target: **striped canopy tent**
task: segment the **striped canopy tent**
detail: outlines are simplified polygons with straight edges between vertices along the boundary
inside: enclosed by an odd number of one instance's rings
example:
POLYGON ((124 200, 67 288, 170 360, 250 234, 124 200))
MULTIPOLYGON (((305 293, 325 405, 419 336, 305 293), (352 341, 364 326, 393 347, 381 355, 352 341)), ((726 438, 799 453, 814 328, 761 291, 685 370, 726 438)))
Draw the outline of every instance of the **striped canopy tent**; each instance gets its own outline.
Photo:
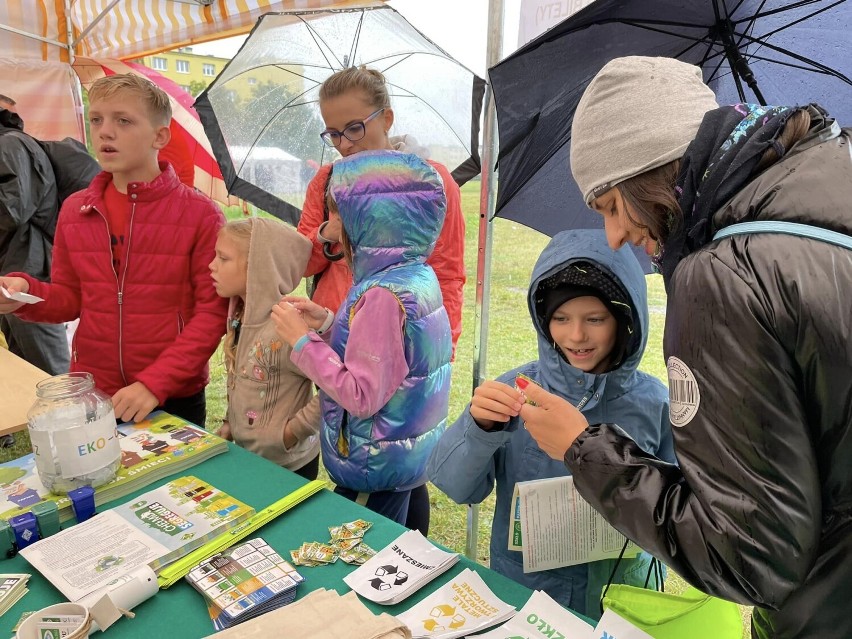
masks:
POLYGON ((84 136, 82 105, 78 83, 71 66, 77 57, 127 60, 165 50, 246 33, 263 13, 299 9, 317 9, 375 3, 359 0, 1 0, 0 5, 0 94, 12 94, 24 113, 28 132, 43 139, 59 139, 68 136, 83 140, 84 136))

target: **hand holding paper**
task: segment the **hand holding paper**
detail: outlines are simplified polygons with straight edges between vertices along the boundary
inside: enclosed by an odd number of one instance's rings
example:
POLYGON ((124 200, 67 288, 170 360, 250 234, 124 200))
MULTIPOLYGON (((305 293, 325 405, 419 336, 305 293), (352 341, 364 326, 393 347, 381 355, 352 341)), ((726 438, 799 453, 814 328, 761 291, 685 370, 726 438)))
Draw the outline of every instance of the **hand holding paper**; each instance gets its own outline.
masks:
POLYGON ((29 286, 28 282, 24 278, 16 277, 0 277, 0 310, 0 314, 12 313, 17 310, 24 304, 31 304, 43 301, 43 298, 28 294, 29 286))
POLYGON ((485 430, 490 430, 499 422, 504 423, 508 422, 510 418, 518 415, 523 402, 523 398, 520 392, 504 383, 489 380, 477 387, 472 398, 470 406, 470 413, 476 423, 485 430))

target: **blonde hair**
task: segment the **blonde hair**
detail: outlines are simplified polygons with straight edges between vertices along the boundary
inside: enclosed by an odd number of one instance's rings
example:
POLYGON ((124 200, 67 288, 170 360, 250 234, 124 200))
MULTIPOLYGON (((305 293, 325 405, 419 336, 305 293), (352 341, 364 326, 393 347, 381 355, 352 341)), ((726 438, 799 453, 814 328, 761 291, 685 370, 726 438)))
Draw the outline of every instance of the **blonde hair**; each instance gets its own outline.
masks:
POLYGON ((390 100, 385 78, 382 73, 377 70, 368 68, 364 65, 357 67, 350 67, 337 72, 327 78, 320 87, 319 98, 320 103, 328 99, 334 98, 354 90, 362 91, 367 98, 367 102, 376 109, 383 108, 391 108, 390 100))
MULTIPOLYGON (((223 350, 226 372, 234 373, 236 366, 236 329, 244 312, 244 299, 238 298, 235 303, 232 315, 228 318, 227 331, 224 339, 223 350)), ((219 230, 219 236, 226 235, 236 243, 247 261, 250 245, 250 241, 253 225, 253 218, 246 218, 228 222, 219 230)))
POLYGON ((172 111, 168 95, 153 83, 142 76, 128 73, 129 74, 117 74, 101 78, 94 82, 89 90, 88 95, 90 104, 100 100, 107 100, 119 95, 131 94, 143 103, 147 109, 152 123, 156 125, 168 126, 172 117, 172 111))

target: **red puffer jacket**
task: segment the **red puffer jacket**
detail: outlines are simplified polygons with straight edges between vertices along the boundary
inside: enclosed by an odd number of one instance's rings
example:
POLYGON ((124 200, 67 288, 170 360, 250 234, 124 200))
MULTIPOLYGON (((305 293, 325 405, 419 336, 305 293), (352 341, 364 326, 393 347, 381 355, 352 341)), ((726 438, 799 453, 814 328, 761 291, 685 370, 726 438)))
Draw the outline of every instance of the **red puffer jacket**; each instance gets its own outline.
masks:
POLYGON ((170 164, 161 163, 162 173, 150 183, 130 183, 127 188, 133 203, 127 226, 126 256, 117 275, 114 271, 103 196, 112 174, 101 172, 88 188, 69 197, 62 206, 56 232, 50 285, 20 273, 11 274, 29 279, 30 293, 45 298, 45 302, 24 307, 16 313, 24 320, 59 323, 81 317, 73 345, 71 370, 92 372, 97 387, 110 394, 139 380, 163 403, 167 398, 188 396, 202 390, 208 381, 208 362, 224 332, 228 300, 217 297, 207 268, 214 255, 216 236, 225 219, 213 201, 181 183, 170 164))
MULTIPOLYGON (((465 224, 460 202, 460 189, 445 166, 433 161, 429 161, 439 174, 444 182, 447 201, 446 217, 434 250, 426 261, 435 271, 442 293, 444 305, 450 320, 454 351, 462 329, 463 288, 466 280, 464 258, 465 224)), ((300 220, 297 230, 313 242, 313 250, 305 273, 306 277, 323 273, 314 293, 313 301, 336 312, 352 285, 352 275, 344 259, 332 263, 323 255, 323 243, 317 239, 317 230, 324 220, 325 190, 333 164, 328 164, 321 167, 308 186, 300 220)))

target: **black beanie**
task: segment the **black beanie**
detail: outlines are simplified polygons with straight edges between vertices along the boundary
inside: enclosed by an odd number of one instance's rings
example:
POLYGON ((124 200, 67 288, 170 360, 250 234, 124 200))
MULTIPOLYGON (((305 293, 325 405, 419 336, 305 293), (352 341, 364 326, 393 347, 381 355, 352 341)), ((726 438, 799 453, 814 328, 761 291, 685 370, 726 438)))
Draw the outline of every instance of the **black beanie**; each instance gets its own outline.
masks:
MULTIPOLYGON (((542 331, 549 342, 554 342, 549 329, 550 320, 557 309, 565 303, 578 297, 591 296, 600 299, 616 320, 618 325, 616 340, 610 359, 610 370, 619 367, 624 359, 634 351, 638 343, 638 331, 634 329, 636 319, 633 306, 627 293, 620 283, 596 265, 589 262, 575 262, 540 282, 535 292, 535 308, 542 331)), ((564 358, 562 351, 557 348, 557 352, 564 358)))

